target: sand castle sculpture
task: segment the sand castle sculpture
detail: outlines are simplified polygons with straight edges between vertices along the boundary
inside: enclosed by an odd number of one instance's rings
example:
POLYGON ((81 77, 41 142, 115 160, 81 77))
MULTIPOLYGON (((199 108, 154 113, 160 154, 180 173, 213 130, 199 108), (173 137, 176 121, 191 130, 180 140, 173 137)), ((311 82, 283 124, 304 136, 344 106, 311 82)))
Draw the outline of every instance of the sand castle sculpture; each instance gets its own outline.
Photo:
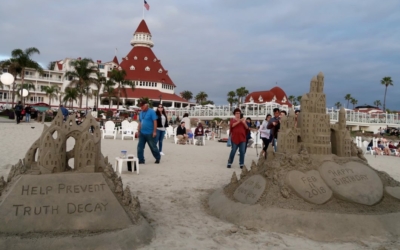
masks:
POLYGON ((268 147, 267 160, 262 157, 248 169, 244 166, 239 178, 233 173, 230 183, 223 188, 214 192, 209 199, 209 207, 215 215, 236 224, 288 233, 299 234, 316 240, 331 241, 332 239, 351 240, 373 236, 398 237, 400 233, 400 184, 386 173, 377 171, 368 165, 361 149, 354 144, 346 127, 346 114, 343 108, 339 111, 338 123, 332 125, 325 109, 326 99, 324 92, 324 74, 320 73, 311 79, 310 92, 302 96, 301 109, 296 128, 294 110, 290 111, 288 117, 282 117, 278 140, 277 152, 273 152, 273 146, 268 147))
MULTIPOLYGON (((122 179, 116 174, 108 160, 101 152, 101 132, 98 123, 89 113, 82 124, 77 125, 75 121, 75 115, 69 116, 65 122, 60 110, 49 127, 45 125, 40 138, 33 143, 23 159, 11 167, 7 180, 0 178, 0 228, 0 234, 15 235, 21 235, 35 233, 41 233, 48 235, 53 233, 60 237, 65 234, 67 238, 79 230, 82 240, 86 242, 90 239, 93 247, 97 244, 119 246, 123 249, 133 249, 149 242, 154 232, 141 214, 138 196, 132 196, 129 186, 123 189, 122 179), (72 137, 76 141, 72 150, 67 151, 67 140, 72 137), (45 213, 45 217, 34 219, 27 221, 25 216, 43 216, 45 213), (73 167, 67 164, 73 159, 73 167), (87 236, 87 233, 98 235, 87 236), (112 232, 118 232, 116 237, 112 232)), ((60 249, 62 249, 62 240, 60 240, 60 249)))

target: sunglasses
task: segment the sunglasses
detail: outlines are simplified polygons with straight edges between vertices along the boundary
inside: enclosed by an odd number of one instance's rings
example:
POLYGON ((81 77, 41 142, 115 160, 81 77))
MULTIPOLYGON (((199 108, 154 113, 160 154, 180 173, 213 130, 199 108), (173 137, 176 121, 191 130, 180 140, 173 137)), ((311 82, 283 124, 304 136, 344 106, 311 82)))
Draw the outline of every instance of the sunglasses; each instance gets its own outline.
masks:
POLYGON ((157 107, 160 108, 164 108, 162 107, 157 107))

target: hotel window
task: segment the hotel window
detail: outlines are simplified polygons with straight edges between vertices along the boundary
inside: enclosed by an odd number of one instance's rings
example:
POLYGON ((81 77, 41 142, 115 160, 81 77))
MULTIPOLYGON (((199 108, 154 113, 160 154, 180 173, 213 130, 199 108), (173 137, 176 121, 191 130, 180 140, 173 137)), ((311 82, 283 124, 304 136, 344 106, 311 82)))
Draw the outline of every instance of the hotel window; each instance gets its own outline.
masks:
MULTIPOLYGON (((61 78, 63 77, 59 76, 58 77, 58 78, 61 82, 61 78)), ((104 74, 103 72, 102 74, 104 74)))
POLYGON ((104 67, 104 64, 99 64, 98 67, 100 69, 104 69, 105 65, 104 67))
POLYGON ((155 57, 153 61, 156 62, 157 59, 155 57))
POLYGON ((8 69, 3 69, 2 71, 3 73, 7 73, 8 71, 8 69))
POLYGON ((163 72, 161 68, 158 70, 158 73, 162 73, 163 72))
POLYGON ((144 57, 144 60, 148 60, 148 58, 146 57, 144 57))
POLYGON ((135 70, 135 68, 132 64, 130 67, 130 70, 135 70))
POLYGON ((150 71, 150 67, 147 66, 145 69, 145 71, 150 71))
POLYGON ((137 58, 138 57, 134 56, 134 60, 137 60, 137 58))

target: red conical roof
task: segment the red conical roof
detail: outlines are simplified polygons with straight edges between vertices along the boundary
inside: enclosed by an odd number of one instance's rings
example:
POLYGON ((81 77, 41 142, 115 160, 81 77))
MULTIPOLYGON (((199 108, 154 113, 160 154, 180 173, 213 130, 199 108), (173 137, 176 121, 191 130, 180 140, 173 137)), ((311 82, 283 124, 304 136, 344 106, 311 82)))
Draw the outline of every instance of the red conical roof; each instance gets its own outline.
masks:
POLYGON ((118 65, 119 65, 119 64, 118 60, 116 56, 115 55, 112 61, 118 65))
POLYGON ((136 33, 146 33, 151 34, 145 21, 146 20, 142 20, 139 25, 135 32, 136 33))

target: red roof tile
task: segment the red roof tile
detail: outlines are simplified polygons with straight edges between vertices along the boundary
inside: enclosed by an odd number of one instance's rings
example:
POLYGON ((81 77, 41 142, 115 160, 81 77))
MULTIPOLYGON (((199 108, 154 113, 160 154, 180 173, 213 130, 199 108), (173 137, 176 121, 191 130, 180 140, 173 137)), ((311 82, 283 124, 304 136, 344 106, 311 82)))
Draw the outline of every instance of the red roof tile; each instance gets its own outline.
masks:
POLYGON ((259 103, 272 102, 274 95, 276 98, 275 102, 282 105, 287 105, 290 107, 292 106, 286 94, 281 88, 276 86, 277 87, 275 87, 268 91, 257 91, 253 92, 246 96, 245 101, 246 102, 250 102, 250 97, 252 97, 254 103, 259 103), (282 101, 284 97, 286 98, 286 102, 282 102, 282 101), (259 100, 260 95, 262 97, 262 101, 259 100))
POLYGON ((170 85, 176 86, 168 75, 168 71, 163 68, 161 61, 157 59, 151 48, 140 46, 134 46, 128 54, 122 61, 120 64, 121 68, 125 70, 127 74, 126 79, 129 80, 147 81, 164 83, 170 85), (131 70, 131 66, 133 66, 135 70, 131 70), (149 71, 146 71, 146 67, 149 67, 149 71))
POLYGON ((145 21, 146 20, 142 20, 139 25, 135 32, 136 33, 147 33, 151 34, 145 21))
POLYGON ((63 68, 63 64, 59 63, 62 62, 62 59, 61 61, 57 61, 56 64, 58 68, 58 70, 62 70, 63 68))
MULTIPOLYGON (((187 103, 188 101, 175 94, 165 93, 162 92, 158 90, 152 90, 146 89, 136 88, 133 90, 130 88, 126 88, 125 91, 121 89, 121 98, 138 98, 147 97, 150 99, 154 100, 158 100, 160 99, 160 95, 162 96, 162 100, 169 101, 175 101, 187 103)), ((115 93, 118 93, 118 87, 115 91, 115 93)), ((105 97, 105 94, 100 95, 105 97)))

